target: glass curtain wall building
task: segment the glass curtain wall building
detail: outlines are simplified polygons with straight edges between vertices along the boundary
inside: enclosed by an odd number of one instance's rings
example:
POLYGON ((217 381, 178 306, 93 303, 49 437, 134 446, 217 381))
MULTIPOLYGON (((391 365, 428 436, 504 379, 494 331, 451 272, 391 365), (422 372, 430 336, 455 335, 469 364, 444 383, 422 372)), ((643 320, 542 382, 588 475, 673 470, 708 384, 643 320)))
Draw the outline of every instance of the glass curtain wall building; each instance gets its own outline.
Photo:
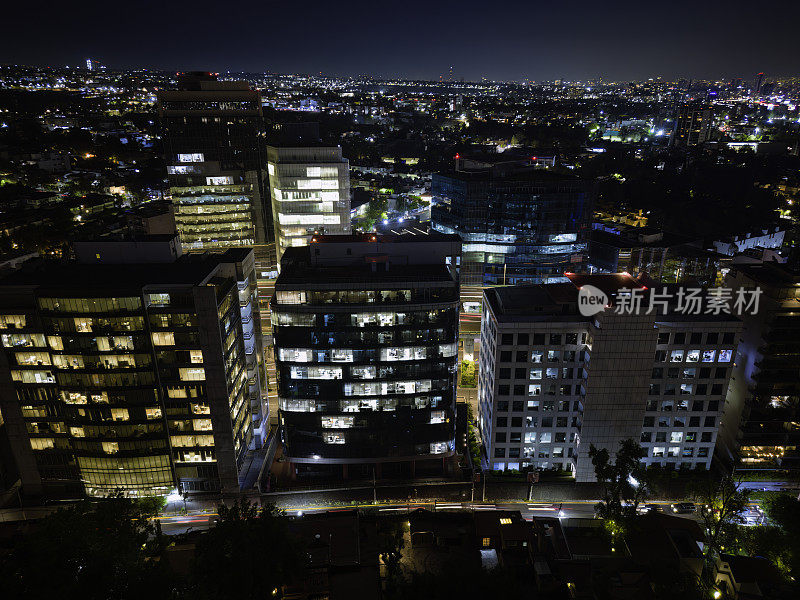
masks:
POLYGON ((564 272, 583 270, 586 264, 591 202, 591 192, 587 182, 540 168, 533 162, 495 165, 476 169, 462 169, 457 159, 455 171, 434 174, 432 182, 432 228, 445 233, 457 233, 463 240, 462 284, 467 285, 497 285, 564 281, 564 272))
POLYGON ((198 72, 178 75, 178 90, 161 90, 158 94, 158 106, 176 225, 185 250, 192 251, 240 246, 254 247, 258 274, 262 278, 275 269, 276 259, 274 251, 272 216, 266 197, 264 130, 260 92, 251 89, 245 81, 218 81, 215 74, 198 72))
POLYGON ((267 147, 269 181, 278 260, 288 247, 307 246, 313 234, 347 234, 351 232, 350 217, 350 195, 349 162, 343 158, 340 147, 326 147, 321 145, 292 145, 267 147))
POLYGON ((255 281, 252 251, 241 249, 215 255, 185 256, 173 263, 112 265, 55 263, 16 272, 0 281, 0 404, 26 495, 104 495, 119 491, 131 496, 162 494, 176 487, 185 491, 238 491, 238 475, 247 450, 256 445, 262 417, 260 362, 255 346, 261 328, 253 307, 255 281))
POLYGON ((429 235, 364 235, 312 237, 310 247, 286 249, 272 302, 272 315, 284 453, 293 464, 307 470, 316 465, 340 465, 345 475, 348 464, 354 464, 411 463, 412 472, 419 459, 444 459, 454 454, 459 302, 458 261, 461 246, 457 236, 429 235))

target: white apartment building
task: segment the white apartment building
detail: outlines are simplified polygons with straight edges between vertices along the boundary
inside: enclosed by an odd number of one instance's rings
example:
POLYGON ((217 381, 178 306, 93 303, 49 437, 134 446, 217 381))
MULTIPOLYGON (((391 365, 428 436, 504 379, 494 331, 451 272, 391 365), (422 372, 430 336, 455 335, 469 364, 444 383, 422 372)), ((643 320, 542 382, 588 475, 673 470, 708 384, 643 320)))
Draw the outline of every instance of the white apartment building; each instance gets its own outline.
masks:
POLYGON ((350 218, 350 200, 349 161, 342 157, 341 148, 312 145, 302 146, 267 146, 268 171, 278 262, 287 247, 307 246, 313 234, 347 234, 351 233, 350 218))
POLYGON ((594 481, 594 469, 588 454, 590 443, 614 453, 623 439, 635 438, 647 452, 644 463, 678 469, 709 469, 723 416, 741 322, 730 315, 688 314, 617 314, 612 306, 591 317, 582 317, 577 308, 578 289, 588 283, 606 292, 612 304, 619 289, 645 288, 640 282, 625 274, 569 275, 570 283, 486 289, 482 314, 479 392, 479 424, 490 467, 496 471, 529 467, 573 471, 577 481, 594 481))

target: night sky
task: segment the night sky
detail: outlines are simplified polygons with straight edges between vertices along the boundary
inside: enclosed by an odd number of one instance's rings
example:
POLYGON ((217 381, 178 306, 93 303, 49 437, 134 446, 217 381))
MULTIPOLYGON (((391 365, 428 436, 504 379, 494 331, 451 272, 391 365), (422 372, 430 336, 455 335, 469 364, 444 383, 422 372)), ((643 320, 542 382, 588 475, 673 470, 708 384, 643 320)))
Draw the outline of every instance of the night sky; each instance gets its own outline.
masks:
POLYGON ((0 43, 0 64, 80 65, 90 56, 113 68, 141 67, 172 70, 198 69, 288 73, 313 73, 430 79, 447 78, 452 65, 454 78, 507 80, 586 79, 626 80, 660 76, 667 78, 751 77, 761 70, 769 76, 800 75, 800 1, 755 2, 739 0, 609 1, 565 0, 550 2, 502 0, 422 1, 307 0, 303 1, 240 0, 133 2, 62 1, 45 3, 8 0, 17 6, 4 5, 0 43))

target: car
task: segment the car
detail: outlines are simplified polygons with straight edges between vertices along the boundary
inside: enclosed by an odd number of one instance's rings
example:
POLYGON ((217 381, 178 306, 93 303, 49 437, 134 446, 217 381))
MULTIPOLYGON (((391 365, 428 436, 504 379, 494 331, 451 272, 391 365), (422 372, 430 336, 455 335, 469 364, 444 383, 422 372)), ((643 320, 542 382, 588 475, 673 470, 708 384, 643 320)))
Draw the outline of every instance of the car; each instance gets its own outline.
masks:
POLYGON ((639 514, 643 514, 651 512, 661 512, 661 506, 657 504, 651 503, 646 504, 641 504, 637 507, 637 511, 639 514))
POLYGON ((691 502, 679 502, 671 505, 672 512, 678 514, 691 514, 696 512, 696 505, 691 502))

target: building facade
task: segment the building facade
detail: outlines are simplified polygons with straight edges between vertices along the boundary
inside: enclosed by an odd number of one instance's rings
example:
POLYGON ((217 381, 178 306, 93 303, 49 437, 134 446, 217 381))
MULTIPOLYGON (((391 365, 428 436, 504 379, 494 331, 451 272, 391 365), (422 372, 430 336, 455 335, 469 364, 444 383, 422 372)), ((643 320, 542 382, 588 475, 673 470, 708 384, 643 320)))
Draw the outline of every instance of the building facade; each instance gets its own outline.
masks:
POLYGON ((311 144, 307 145, 269 146, 267 150, 269 181, 269 192, 271 197, 278 261, 288 247, 307 246, 313 234, 349 234, 351 230, 350 219, 350 193, 349 162, 342 157, 341 148, 311 144))
POLYGON ((800 469, 800 375, 797 370, 800 363, 800 342, 797 335, 800 330, 800 274, 786 266, 771 261, 760 264, 733 264, 726 278, 725 285, 732 288, 761 289, 759 312, 745 317, 740 356, 737 360, 742 384, 736 386, 733 401, 742 414, 741 427, 737 432, 738 452, 737 457, 744 468, 783 468, 800 469))
POLYGON ((454 455, 457 365, 460 240, 455 236, 362 234, 347 236, 312 236, 310 247, 286 249, 271 305, 284 453, 293 464, 307 469, 316 465, 340 465, 345 474, 348 464, 374 465, 380 470, 382 463, 409 463, 413 471, 418 460, 445 459, 454 455))
POLYGON ((562 281, 565 270, 579 272, 586 267, 590 217, 591 193, 589 186, 579 179, 557 174, 535 165, 503 165, 466 170, 458 159, 456 171, 434 174, 432 182, 432 226, 436 231, 459 234, 463 241, 462 281, 466 285, 497 285, 562 281))
POLYGON ((577 307, 578 288, 588 284, 604 291, 612 303, 621 290, 646 289, 639 281, 625 274, 569 275, 570 283, 485 290, 482 325, 479 388, 479 424, 491 468, 499 470, 533 468, 572 471, 578 481, 593 481, 595 472, 588 454, 590 444, 615 452, 623 439, 634 438, 647 452, 644 463, 672 468, 707 469, 711 462, 722 417, 741 322, 731 316, 667 314, 619 314, 610 307, 589 318, 581 315, 577 307))
POLYGON ((258 350, 260 325, 255 305, 254 258, 251 250, 238 249, 215 255, 185 256, 170 264, 107 264, 54 263, 17 271, 0 281, 0 406, 26 495, 105 495, 119 491, 132 496, 163 494, 175 488, 185 491, 238 491, 239 475, 247 450, 261 442, 263 415, 261 361, 258 350))
POLYGON ((218 80, 216 74, 198 72, 178 75, 178 90, 161 90, 158 94, 158 107, 176 226, 186 252, 233 247, 254 247, 257 271, 260 278, 274 271, 276 262, 271 211, 269 205, 265 167, 264 128, 260 92, 251 89, 246 82, 218 80))
POLYGON ((670 140, 670 145, 679 147, 696 146, 710 140, 713 121, 713 115, 710 107, 696 103, 682 103, 677 107, 675 121, 670 140))

